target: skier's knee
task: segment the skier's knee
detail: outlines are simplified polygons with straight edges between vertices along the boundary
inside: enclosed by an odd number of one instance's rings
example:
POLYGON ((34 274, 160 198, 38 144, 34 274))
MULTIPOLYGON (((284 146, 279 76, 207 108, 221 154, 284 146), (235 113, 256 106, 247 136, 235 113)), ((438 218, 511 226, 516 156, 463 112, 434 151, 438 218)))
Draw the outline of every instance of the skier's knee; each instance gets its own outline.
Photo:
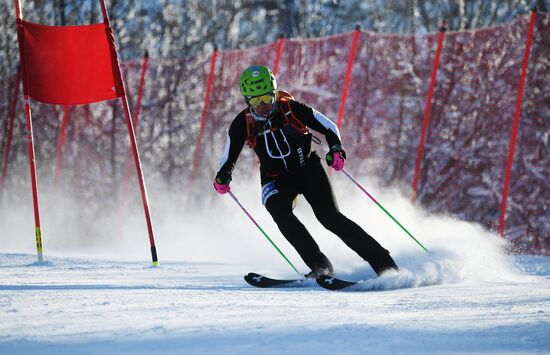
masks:
POLYGON ((327 229, 335 233, 343 224, 343 221, 347 218, 339 212, 335 211, 326 212, 328 211, 317 212, 316 217, 321 224, 327 229))

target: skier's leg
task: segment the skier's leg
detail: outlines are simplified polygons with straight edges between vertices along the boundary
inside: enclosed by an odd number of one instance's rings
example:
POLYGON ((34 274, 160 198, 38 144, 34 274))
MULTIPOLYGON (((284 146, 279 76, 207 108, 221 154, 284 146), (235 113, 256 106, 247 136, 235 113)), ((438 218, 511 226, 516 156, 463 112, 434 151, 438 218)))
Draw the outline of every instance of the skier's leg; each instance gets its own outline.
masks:
POLYGON ((324 227, 335 234, 344 241, 344 243, 370 264, 376 273, 379 274, 388 269, 397 269, 397 266, 387 250, 380 245, 377 241, 354 222, 342 214, 339 210, 327 175, 320 163, 312 163, 308 168, 307 184, 305 184, 304 196, 311 205, 316 217, 324 227))
POLYGON ((332 273, 332 266, 329 260, 320 250, 318 245, 302 223, 298 219, 292 211, 292 204, 297 195, 288 191, 283 188, 277 187, 276 193, 272 193, 263 201, 265 206, 283 235, 296 250, 308 267, 313 271, 320 274, 327 274, 332 273))

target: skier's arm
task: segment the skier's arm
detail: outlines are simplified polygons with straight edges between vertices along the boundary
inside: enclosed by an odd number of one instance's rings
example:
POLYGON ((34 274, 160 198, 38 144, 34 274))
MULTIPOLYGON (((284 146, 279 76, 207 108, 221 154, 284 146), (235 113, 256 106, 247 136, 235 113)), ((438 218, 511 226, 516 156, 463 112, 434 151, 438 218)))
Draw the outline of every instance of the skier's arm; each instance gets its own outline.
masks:
POLYGON ((331 120, 321 113, 314 109, 302 103, 295 101, 290 101, 291 105, 292 111, 297 118, 302 121, 303 124, 312 129, 324 135, 329 146, 330 147, 337 146, 341 146, 341 137, 337 126, 331 120))
POLYGON ((228 184, 231 180, 233 171, 237 160, 246 140, 246 122, 244 114, 242 113, 235 118, 230 127, 225 144, 224 150, 220 159, 218 172, 216 175, 216 180, 221 184, 228 184))
POLYGON ((293 113, 297 112, 296 116, 300 118, 303 124, 325 135, 326 140, 329 146, 329 151, 326 155, 326 161, 328 165, 339 171, 343 170, 345 165, 346 154, 342 147, 340 135, 338 128, 333 122, 324 115, 316 110, 304 104, 295 101, 291 101, 291 106, 293 113))

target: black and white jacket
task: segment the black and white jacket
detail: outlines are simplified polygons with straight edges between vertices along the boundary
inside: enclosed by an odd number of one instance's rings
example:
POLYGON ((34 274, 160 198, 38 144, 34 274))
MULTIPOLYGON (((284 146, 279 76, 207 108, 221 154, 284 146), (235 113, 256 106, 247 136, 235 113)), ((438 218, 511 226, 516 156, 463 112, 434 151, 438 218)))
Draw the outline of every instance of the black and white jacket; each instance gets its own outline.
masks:
MULTIPOLYGON (((261 180, 263 184, 277 176, 299 169, 304 166, 311 153, 311 133, 302 134, 285 119, 283 111, 278 106, 271 118, 265 121, 256 121, 254 129, 256 137, 256 143, 254 150, 258 157, 260 162, 261 180)), ((246 109, 238 114, 231 124, 223 153, 220 162, 220 167, 217 175, 225 181, 230 179, 239 155, 247 139, 246 109)), ((290 105, 293 115, 306 126, 324 135, 329 147, 336 145, 341 145, 340 133, 336 125, 323 114, 304 104, 294 100, 290 100, 290 105)))

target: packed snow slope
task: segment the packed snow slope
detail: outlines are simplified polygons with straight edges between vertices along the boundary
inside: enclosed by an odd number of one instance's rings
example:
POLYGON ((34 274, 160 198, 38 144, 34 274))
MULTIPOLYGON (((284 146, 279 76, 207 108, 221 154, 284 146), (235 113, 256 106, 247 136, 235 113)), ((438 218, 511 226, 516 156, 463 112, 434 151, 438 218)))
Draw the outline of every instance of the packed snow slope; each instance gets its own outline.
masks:
POLYGON ((392 276, 379 282, 393 290, 356 292, 335 292, 323 290, 312 283, 308 287, 276 289, 254 289, 243 282, 242 273, 246 270, 239 266, 177 262, 167 262, 157 268, 144 266, 144 262, 116 262, 55 257, 42 264, 35 263, 33 254, 0 254, 0 354, 103 354, 107 353, 252 354, 303 353, 307 354, 416 353, 550 353, 550 257, 523 257, 515 260, 524 270, 515 275, 502 275, 491 280, 474 279, 458 283, 443 282, 433 275, 437 269, 425 270, 424 276, 392 276), (416 287, 412 280, 416 277, 424 277, 424 287, 416 287), (399 284, 406 288, 394 290, 399 284))
MULTIPOLYGON (((299 288, 255 289, 244 282, 243 275, 252 271, 276 277, 297 276, 228 196, 213 196, 213 204, 197 212, 178 210, 168 195, 151 194, 160 267, 151 267, 148 241, 141 210, 127 217, 125 227, 118 226, 108 218, 95 221, 105 229, 93 238, 82 236, 81 224, 67 219, 59 198, 53 208, 43 207, 43 237, 45 261, 37 264, 34 243, 32 212, 28 207, 2 208, 0 222, 0 354, 118 354, 123 353, 158 354, 315 354, 404 353, 550 353, 550 258, 539 256, 511 256, 503 239, 477 225, 427 213, 396 192, 379 189, 367 182, 369 190, 430 252, 424 251, 371 202, 338 176, 335 185, 342 211, 362 226, 390 251, 401 270, 370 281, 374 274, 371 268, 339 240, 321 227, 304 201, 298 203, 296 213, 309 228, 341 277, 366 281, 353 291, 327 291, 311 283, 299 288)), ((259 201, 259 192, 236 180, 231 189, 281 249, 302 273, 309 271, 278 231, 259 201)))

